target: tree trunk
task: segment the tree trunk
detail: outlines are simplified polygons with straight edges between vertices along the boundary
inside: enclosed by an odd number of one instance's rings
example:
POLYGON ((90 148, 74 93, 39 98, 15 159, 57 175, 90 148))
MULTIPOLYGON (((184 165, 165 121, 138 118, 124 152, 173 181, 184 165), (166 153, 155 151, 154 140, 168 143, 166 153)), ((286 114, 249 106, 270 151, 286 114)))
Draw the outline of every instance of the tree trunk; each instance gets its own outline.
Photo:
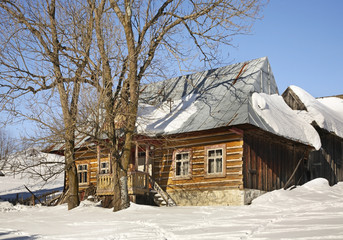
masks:
POLYGON ((114 173, 115 184, 114 199, 114 207, 113 211, 118 211, 126 208, 130 206, 128 191, 128 179, 127 174, 131 157, 132 142, 132 138, 135 130, 135 126, 137 117, 137 109, 138 103, 139 93, 138 89, 139 83, 136 76, 137 69, 137 65, 136 61, 131 61, 129 65, 130 66, 128 79, 124 80, 129 82, 129 84, 125 83, 123 84, 129 86, 129 89, 124 89, 122 92, 121 102, 120 105, 123 115, 123 119, 125 126, 125 133, 121 157, 119 162, 116 166, 114 173))
POLYGON ((124 209, 128 208, 130 205, 128 193, 127 175, 127 171, 126 171, 120 166, 121 164, 117 161, 116 160, 113 166, 114 166, 113 176, 114 184, 113 206, 113 211, 115 212, 124 209))
POLYGON ((74 142, 75 141, 71 140, 70 141, 66 141, 65 148, 65 153, 66 171, 68 179, 68 187, 69 189, 67 199, 68 206, 68 210, 70 210, 78 206, 80 202, 78 194, 78 180, 77 171, 75 163, 74 146, 74 142))

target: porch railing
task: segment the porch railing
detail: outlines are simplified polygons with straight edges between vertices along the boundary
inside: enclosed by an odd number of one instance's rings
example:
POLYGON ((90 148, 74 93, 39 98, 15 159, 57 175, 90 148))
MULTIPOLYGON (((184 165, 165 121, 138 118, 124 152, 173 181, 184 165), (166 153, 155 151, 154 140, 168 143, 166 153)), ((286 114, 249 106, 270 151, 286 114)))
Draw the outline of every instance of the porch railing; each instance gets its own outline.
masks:
MULTIPOLYGON (((148 173, 144 172, 137 171, 133 172, 128 172, 128 193, 132 195, 142 195, 149 192, 148 173)), ((111 195, 113 194, 114 186, 113 178, 112 174, 100 174, 98 175, 97 184, 97 194, 100 195, 111 195)))
POLYGON ((97 180, 97 194, 100 195, 112 195, 114 187, 113 178, 112 174, 99 174, 97 180))
POLYGON ((128 175, 128 192, 129 194, 140 195, 144 195, 144 194, 149 192, 148 173, 139 171, 135 171, 133 172, 129 172, 128 175))

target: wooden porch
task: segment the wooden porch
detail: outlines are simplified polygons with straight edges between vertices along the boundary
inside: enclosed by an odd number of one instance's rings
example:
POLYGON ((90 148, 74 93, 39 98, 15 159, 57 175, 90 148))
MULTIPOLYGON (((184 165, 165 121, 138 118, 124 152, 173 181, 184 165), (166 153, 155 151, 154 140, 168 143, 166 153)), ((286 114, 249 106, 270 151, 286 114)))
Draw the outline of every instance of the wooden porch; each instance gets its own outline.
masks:
MULTIPOLYGON (((143 195, 149 193, 149 178, 148 173, 139 171, 131 171, 133 172, 128 172, 128 194, 131 195, 143 195)), ((114 183, 112 174, 99 174, 97 180, 97 194, 100 195, 113 195, 114 183)))

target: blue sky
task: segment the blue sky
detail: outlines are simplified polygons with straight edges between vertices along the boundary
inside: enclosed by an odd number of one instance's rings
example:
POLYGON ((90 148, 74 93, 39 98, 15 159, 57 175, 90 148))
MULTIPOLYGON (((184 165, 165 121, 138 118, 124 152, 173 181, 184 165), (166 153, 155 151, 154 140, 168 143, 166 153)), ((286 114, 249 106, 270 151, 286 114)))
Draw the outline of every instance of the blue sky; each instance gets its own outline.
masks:
POLYGON ((270 62, 272 70, 279 88, 280 94, 290 85, 296 85, 302 88, 315 97, 327 96, 343 94, 343 74, 341 73, 343 69, 343 0, 270 0, 269 4, 264 8, 262 20, 258 20, 255 24, 250 35, 236 36, 233 43, 238 47, 230 49, 230 54, 229 58, 234 62, 240 62, 265 56, 267 56, 270 62))
MULTIPOLYGON (((235 36, 233 42, 236 48, 232 48, 226 49, 230 54, 227 59, 229 63, 241 62, 265 56, 269 58, 272 70, 279 88, 280 95, 289 85, 295 85, 301 87, 315 97, 327 96, 343 94, 343 74, 341 74, 343 67, 343 0, 270 0, 269 4, 263 9, 263 19, 256 21, 250 35, 235 36)), ((23 127, 20 124, 9 128, 11 135, 17 136, 23 127)))

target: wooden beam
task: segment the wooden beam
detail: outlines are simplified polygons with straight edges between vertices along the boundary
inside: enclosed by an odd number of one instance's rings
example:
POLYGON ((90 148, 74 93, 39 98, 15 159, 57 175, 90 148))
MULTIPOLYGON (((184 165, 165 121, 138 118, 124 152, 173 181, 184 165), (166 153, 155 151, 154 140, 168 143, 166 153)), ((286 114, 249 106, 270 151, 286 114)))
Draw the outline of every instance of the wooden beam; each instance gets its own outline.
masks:
POLYGON ((100 163, 101 159, 100 161, 101 157, 101 152, 100 154, 101 150, 101 149, 100 145, 97 145, 97 162, 98 164, 97 173, 100 173, 100 168, 101 168, 100 163))
POLYGON ((24 186, 29 192, 32 196, 33 200, 33 205, 35 205, 35 199, 37 199, 41 205, 42 203, 38 197, 36 197, 34 193, 25 185, 24 186))
POLYGON ((137 141, 135 143, 136 147, 135 148, 135 170, 138 171, 138 157, 139 145, 137 141))
POLYGON ((300 165, 300 164, 302 161, 304 157, 304 154, 299 160, 292 174, 284 186, 284 190, 286 190, 288 187, 296 172, 300 165))
POLYGON ((145 154, 145 162, 144 169, 147 174, 149 171, 149 147, 150 146, 146 145, 145 154))

